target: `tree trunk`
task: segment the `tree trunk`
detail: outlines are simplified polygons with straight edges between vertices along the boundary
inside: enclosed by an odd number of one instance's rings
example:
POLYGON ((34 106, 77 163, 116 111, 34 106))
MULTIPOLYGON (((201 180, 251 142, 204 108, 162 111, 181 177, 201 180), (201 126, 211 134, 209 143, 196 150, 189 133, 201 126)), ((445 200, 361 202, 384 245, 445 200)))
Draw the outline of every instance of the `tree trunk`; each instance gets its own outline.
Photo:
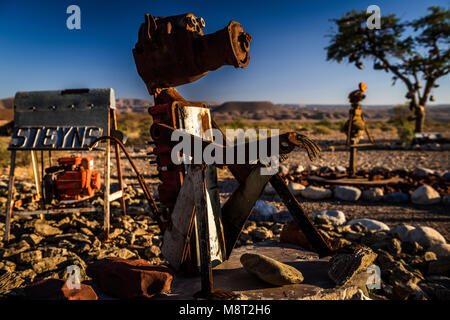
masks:
POLYGON ((424 131, 425 115, 425 106, 423 105, 417 105, 415 109, 415 133, 421 133, 424 131))

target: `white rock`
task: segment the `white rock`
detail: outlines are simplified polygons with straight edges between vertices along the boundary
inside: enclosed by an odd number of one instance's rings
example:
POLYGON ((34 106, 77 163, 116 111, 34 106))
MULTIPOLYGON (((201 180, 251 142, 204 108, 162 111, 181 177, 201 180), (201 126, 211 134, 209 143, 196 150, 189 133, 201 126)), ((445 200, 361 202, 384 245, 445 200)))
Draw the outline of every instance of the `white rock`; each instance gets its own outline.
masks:
POLYGON ((361 190, 355 187, 345 186, 339 186, 334 189, 334 197, 341 200, 348 201, 354 201, 358 200, 361 195, 361 190))
POLYGON ((291 182, 290 182, 288 186, 289 190, 291 191, 294 196, 296 196, 300 195, 300 191, 304 190, 305 188, 305 186, 299 183, 291 182))
POLYGON ((414 175, 418 176, 419 177, 426 177, 426 176, 434 174, 434 171, 426 168, 422 168, 416 167, 414 170, 414 175))
POLYGON ((450 256, 450 244, 444 243, 438 243, 433 245, 428 249, 428 250, 435 253, 438 258, 440 258, 450 256))
POLYGON ((307 199, 319 200, 329 198, 332 196, 332 191, 328 189, 312 186, 308 186, 307 188, 301 191, 300 192, 301 196, 307 199))
POLYGON ((288 168, 284 165, 280 165, 279 168, 279 172, 283 175, 287 175, 289 172, 289 168, 288 168))
POLYGON ((424 226, 420 226, 412 230, 408 233, 407 241, 413 241, 419 243, 423 248, 428 248, 435 244, 444 243, 445 245, 446 241, 445 238, 437 231, 433 228, 424 226))
POLYGON ((388 232, 391 234, 398 234, 399 237, 402 242, 408 238, 408 234, 410 231, 415 229, 415 227, 410 225, 405 224, 401 224, 396 226, 388 232))
POLYGON ((379 221, 372 219, 360 218, 362 219, 354 219, 349 222, 349 225, 353 225, 354 224, 359 223, 367 228, 367 229, 371 230, 384 231, 382 230, 388 231, 390 230, 389 226, 379 221))
POLYGON ((344 173, 346 172, 346 168, 342 166, 337 166, 335 167, 335 171, 337 171, 339 173, 344 173))
POLYGON ((314 165, 311 165, 311 164, 307 166, 307 171, 314 171, 318 170, 318 167, 314 165))
POLYGON ((346 219, 345 215, 342 211, 336 210, 321 210, 323 211, 319 211, 314 214, 313 218, 314 220, 318 215, 326 217, 333 225, 341 225, 345 223, 346 219))
POLYGON ((379 188, 373 188, 375 189, 364 190, 362 193, 361 198, 366 201, 373 202, 380 201, 384 195, 383 189, 379 188))
POLYGON ((439 193, 430 186, 426 185, 423 185, 415 190, 412 194, 411 197, 411 201, 416 204, 426 205, 431 204, 435 204, 440 202, 440 197, 439 193))
POLYGON ((300 173, 304 171, 305 170, 304 166, 300 165, 298 165, 295 169, 294 171, 297 173, 300 173))
POLYGON ((256 221, 268 221, 272 219, 272 215, 276 214, 277 213, 277 209, 276 207, 265 202, 261 200, 258 200, 255 205, 252 212, 251 217, 250 215, 251 220, 256 221))

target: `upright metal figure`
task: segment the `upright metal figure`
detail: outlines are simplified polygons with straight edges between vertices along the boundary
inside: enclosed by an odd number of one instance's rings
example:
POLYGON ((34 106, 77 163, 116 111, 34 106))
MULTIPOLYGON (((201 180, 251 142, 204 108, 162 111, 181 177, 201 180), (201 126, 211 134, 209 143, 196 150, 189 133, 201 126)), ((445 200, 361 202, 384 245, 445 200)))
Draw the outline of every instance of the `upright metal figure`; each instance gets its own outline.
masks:
POLYGON ((373 143, 372 138, 369 133, 362 113, 361 106, 361 102, 366 97, 364 93, 367 89, 366 83, 361 82, 358 89, 353 91, 349 94, 348 98, 351 104, 351 108, 349 111, 349 120, 345 123, 344 130, 347 136, 346 144, 350 147, 349 174, 350 177, 354 177, 356 174, 356 152, 358 145, 358 143, 364 134, 365 131, 371 143, 373 143))

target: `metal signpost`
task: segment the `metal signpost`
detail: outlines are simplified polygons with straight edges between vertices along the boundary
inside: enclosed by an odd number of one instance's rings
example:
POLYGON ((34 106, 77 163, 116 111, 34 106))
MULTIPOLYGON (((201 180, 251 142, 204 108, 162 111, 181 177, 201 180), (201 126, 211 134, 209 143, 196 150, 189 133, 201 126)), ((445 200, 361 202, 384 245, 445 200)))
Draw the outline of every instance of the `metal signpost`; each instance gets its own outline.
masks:
MULTIPOLYGON (((30 151, 37 194, 32 198, 41 200, 41 210, 26 212, 14 212, 15 215, 38 215, 49 214, 93 211, 92 208, 72 208, 54 207, 46 208, 43 201, 44 195, 42 183, 43 174, 39 175, 36 151, 41 151, 41 172, 44 172, 43 152, 48 150, 50 160, 52 151, 89 151, 89 145, 102 135, 110 135, 111 129, 116 130, 117 126, 115 110, 115 94, 112 88, 105 89, 75 89, 59 91, 49 91, 17 92, 14 101, 14 129, 9 148, 11 155, 4 241, 10 241, 10 227, 14 204, 13 196, 14 192, 14 176, 16 156, 17 151, 30 151)), ((110 143, 108 139, 105 149, 94 147, 92 151, 101 151, 105 153, 104 168, 105 185, 104 192, 104 230, 106 238, 109 232, 110 218, 110 202, 120 198, 123 211, 125 215, 125 205, 123 189, 123 183, 118 146, 116 144, 116 161, 120 190, 110 195, 110 143)), ((61 204, 68 204, 72 201, 61 201, 61 204)))

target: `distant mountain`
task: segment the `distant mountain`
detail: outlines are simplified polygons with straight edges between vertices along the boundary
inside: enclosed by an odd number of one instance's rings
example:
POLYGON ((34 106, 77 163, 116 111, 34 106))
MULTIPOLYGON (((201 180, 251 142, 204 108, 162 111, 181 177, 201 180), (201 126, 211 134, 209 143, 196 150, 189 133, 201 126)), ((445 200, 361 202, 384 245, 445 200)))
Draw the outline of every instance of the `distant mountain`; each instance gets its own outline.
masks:
POLYGON ((146 113, 148 108, 148 107, 153 106, 153 102, 152 102, 148 100, 141 99, 125 98, 120 98, 115 101, 117 102, 116 103, 117 113, 121 114, 122 113, 146 113))

